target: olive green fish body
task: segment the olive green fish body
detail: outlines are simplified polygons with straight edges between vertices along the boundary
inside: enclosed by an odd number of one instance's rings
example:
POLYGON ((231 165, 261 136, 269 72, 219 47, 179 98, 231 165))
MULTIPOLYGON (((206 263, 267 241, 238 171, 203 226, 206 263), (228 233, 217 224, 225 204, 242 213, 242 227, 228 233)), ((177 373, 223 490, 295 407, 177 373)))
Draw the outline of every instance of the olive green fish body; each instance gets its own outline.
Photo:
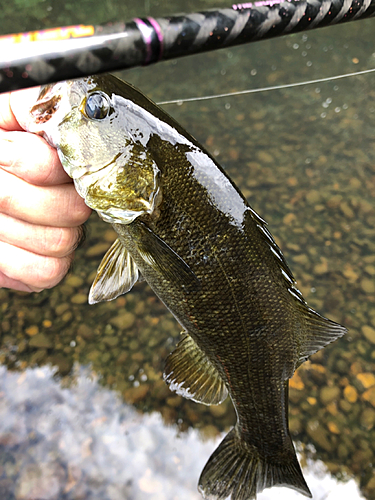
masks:
POLYGON ((300 469, 288 429, 288 380, 298 366, 312 354, 345 333, 343 327, 322 317, 307 306, 280 251, 262 219, 251 209, 238 189, 212 157, 181 127, 163 111, 133 87, 108 75, 59 84, 44 88, 36 105, 32 108, 30 130, 44 135, 58 150, 64 168, 74 179, 76 187, 87 203, 115 228, 118 238, 103 259, 90 293, 90 303, 112 299, 129 290, 141 275, 182 325, 184 337, 167 359, 164 377, 171 389, 184 396, 205 404, 219 404, 230 394, 237 414, 237 423, 210 458, 201 475, 199 488, 205 498, 241 500, 251 499, 266 487, 283 484, 311 497, 300 469))

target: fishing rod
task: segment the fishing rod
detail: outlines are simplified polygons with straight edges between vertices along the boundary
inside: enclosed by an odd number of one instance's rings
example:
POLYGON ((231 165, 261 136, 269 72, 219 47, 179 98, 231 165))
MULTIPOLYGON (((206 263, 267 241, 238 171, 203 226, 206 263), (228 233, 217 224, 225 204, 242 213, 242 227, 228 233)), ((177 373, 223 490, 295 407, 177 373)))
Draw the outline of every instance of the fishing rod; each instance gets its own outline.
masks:
POLYGON ((261 0, 250 3, 235 4, 228 8, 188 14, 182 14, 159 18, 137 18, 125 23, 116 23, 103 26, 71 26, 4 36, 0 37, 0 92, 4 92, 69 79, 82 77, 104 72, 119 70, 198 53, 303 31, 375 16, 375 0, 261 0))

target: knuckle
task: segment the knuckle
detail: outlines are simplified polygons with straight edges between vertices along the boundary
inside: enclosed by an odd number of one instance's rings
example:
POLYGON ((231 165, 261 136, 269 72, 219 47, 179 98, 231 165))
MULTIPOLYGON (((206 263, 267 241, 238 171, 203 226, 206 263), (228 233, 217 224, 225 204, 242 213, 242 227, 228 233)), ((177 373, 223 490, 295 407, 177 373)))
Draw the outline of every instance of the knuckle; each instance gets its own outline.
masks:
POLYGON ((47 228, 47 234, 45 238, 44 247, 44 253, 48 253, 50 255, 61 258, 67 256, 73 252, 76 244, 77 236, 77 232, 76 228, 67 228, 64 227, 60 228, 47 228))
POLYGON ((82 198, 74 191, 74 194, 72 202, 72 214, 74 218, 75 225, 79 226, 80 225, 84 223, 88 218, 91 212, 91 209, 87 206, 82 198))
POLYGON ((69 270, 73 258, 69 257, 58 258, 50 257, 44 257, 43 262, 39 267, 38 271, 33 281, 33 286, 44 289, 48 289, 55 286, 62 280, 69 270))
POLYGON ((0 213, 4 213, 5 214, 9 213, 10 210, 12 205, 12 196, 8 194, 2 193, 0 191, 0 213))

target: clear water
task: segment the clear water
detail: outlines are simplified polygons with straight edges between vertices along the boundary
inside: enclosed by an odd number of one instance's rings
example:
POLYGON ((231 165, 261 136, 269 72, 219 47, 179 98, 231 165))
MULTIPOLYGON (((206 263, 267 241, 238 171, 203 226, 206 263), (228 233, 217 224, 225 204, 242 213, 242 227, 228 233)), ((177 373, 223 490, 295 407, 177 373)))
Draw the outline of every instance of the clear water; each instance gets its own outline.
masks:
MULTIPOLYGON (((174 117, 218 158, 276 237, 309 304, 323 314, 348 326, 350 333, 303 365, 292 381, 290 395, 290 424, 314 498, 375 498, 375 476, 373 468, 375 448, 375 355, 372 348, 375 342, 375 156, 373 143, 375 129, 374 76, 370 75, 288 89, 164 107, 174 117)), ((185 400, 169 392, 161 378, 164 359, 179 337, 179 327, 144 282, 136 285, 131 293, 110 303, 88 306, 85 299, 98 263, 115 236, 108 226, 93 216, 89 224, 89 237, 78 253, 72 273, 57 288, 33 296, 0 289, 0 499, 77 500, 200 499, 196 486, 201 469, 235 416, 229 402, 211 409, 185 400)), ((326 77, 375 67, 375 20, 367 20, 130 70, 119 74, 157 101, 215 94, 326 77)), ((194 0, 174 2, 75 2, 15 0, 1 3, 0 33, 6 33, 81 23, 100 23, 146 15, 160 16, 172 13, 227 6, 223 1, 212 3, 194 0)), ((299 497, 289 489, 274 488, 259 495, 259 499, 299 497)))

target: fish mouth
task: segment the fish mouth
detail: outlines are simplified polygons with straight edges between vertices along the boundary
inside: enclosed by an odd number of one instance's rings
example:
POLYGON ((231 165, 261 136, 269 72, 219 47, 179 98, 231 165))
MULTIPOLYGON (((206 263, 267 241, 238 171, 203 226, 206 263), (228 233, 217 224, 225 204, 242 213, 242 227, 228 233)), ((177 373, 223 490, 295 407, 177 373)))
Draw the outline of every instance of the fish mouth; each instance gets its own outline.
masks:
POLYGON ((59 88, 59 84, 49 84, 43 86, 40 91, 37 101, 30 110, 30 114, 35 124, 39 125, 44 124, 51 119, 58 109, 62 96, 61 92, 58 92, 59 88))
POLYGON ((29 120, 27 124, 27 129, 28 131, 41 136, 45 138, 52 147, 57 147, 51 137, 52 134, 48 133, 54 128, 56 120, 52 120, 58 113, 61 107, 64 95, 64 82, 60 82, 53 84, 48 84, 41 87, 37 100, 33 106, 29 109, 29 120))

